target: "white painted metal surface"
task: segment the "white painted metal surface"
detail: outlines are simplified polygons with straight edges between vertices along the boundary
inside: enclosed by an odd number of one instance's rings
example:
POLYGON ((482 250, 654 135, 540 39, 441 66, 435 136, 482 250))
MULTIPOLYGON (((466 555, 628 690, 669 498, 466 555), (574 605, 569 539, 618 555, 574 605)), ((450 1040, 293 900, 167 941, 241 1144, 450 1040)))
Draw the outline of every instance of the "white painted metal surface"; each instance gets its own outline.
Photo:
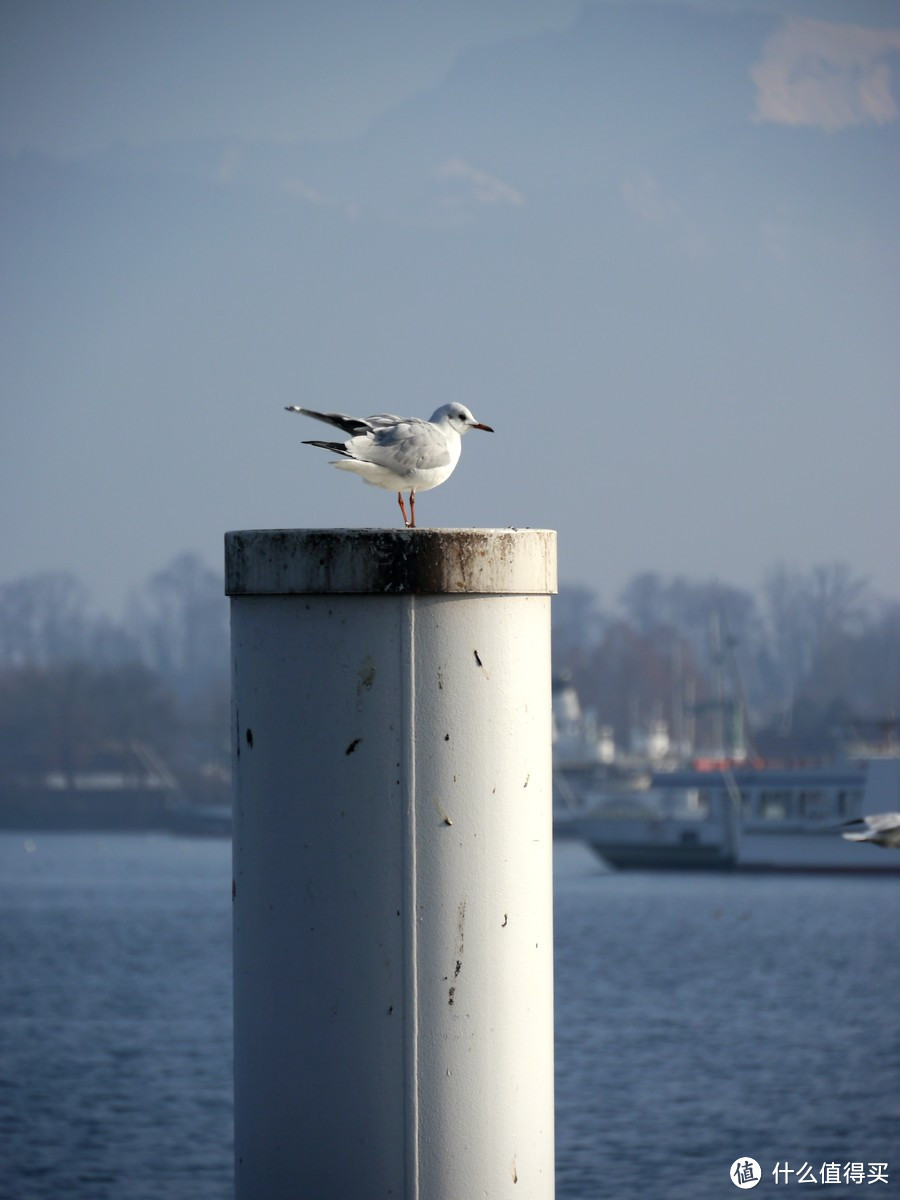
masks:
POLYGON ((235 779, 234 936, 236 1193, 239 1200, 317 1197, 467 1200, 485 1196, 547 1200, 554 1195, 549 591, 555 588, 555 536, 544 531, 377 531, 229 534, 228 586, 232 596, 235 779), (379 575, 391 553, 406 563, 402 591, 341 592, 347 577, 360 587, 359 563, 374 560, 379 575), (454 583, 478 561, 478 592, 460 592, 454 583), (320 555, 327 534, 328 589, 309 553, 320 555), (445 593, 433 589, 436 562, 448 585, 445 593))

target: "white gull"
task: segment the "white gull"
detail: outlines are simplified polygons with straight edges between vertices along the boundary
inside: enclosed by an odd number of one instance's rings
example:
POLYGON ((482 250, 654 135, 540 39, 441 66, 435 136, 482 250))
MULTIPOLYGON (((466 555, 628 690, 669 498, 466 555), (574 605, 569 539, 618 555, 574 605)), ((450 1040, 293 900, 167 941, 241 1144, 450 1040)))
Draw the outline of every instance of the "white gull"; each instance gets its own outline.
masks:
POLYGON ((299 413, 335 426, 351 436, 344 442, 308 441, 302 443, 327 449, 341 457, 330 464, 357 474, 368 484, 397 492, 404 523, 409 528, 415 527, 415 493, 436 487, 448 479, 459 461, 462 435, 472 428, 493 432, 491 427, 478 422, 468 408, 456 401, 439 407, 429 421, 383 414, 361 418, 339 413, 322 413, 296 406, 286 406, 287 411, 299 413), (403 491, 410 492, 410 516, 408 520, 403 498, 403 491))
POLYGON ((868 815, 845 824, 865 824, 867 828, 863 831, 855 832, 846 832, 841 835, 847 840, 872 843, 885 847, 900 848, 900 812, 888 812, 879 814, 868 815))

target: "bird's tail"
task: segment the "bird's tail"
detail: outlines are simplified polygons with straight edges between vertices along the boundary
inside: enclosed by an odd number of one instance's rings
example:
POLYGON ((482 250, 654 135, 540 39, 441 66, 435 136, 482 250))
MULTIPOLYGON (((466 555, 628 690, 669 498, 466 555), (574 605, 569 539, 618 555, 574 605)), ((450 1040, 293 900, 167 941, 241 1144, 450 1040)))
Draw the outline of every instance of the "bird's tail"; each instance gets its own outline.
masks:
POLYGON ((306 444, 329 450, 334 453, 347 457, 352 457, 345 449, 343 444, 316 440, 305 441, 301 444, 306 444))
POLYGON ((371 427, 367 420, 341 413, 324 413, 293 405, 285 406, 286 411, 298 413, 335 426, 351 436, 364 432, 371 427))

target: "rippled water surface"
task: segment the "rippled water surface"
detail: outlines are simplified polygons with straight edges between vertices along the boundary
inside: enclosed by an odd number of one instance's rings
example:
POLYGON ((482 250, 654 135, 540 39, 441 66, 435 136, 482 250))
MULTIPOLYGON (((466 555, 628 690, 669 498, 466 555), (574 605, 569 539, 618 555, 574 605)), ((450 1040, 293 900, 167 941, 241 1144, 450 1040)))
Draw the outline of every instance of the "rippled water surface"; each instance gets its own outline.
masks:
MULTIPOLYGON (((828 1162, 888 1162, 888 1183, 821 1187, 826 1195, 900 1196, 900 957, 897 952, 900 883, 896 880, 607 873, 577 844, 556 848, 557 1196, 564 1200, 682 1197, 703 1200, 737 1195, 727 1176, 735 1158, 757 1159, 765 1177, 755 1195, 801 1195, 801 1185, 771 1179, 776 1163, 819 1169, 828 1162)), ((0 836, 0 1192, 4 1200, 223 1200, 231 1195, 230 845, 226 842, 153 837, 0 836)))
POLYGON ((10 1200, 82 1200, 202 1200, 228 1196, 231 1162, 230 846, 223 842, 146 837, 38 836, 31 840, 5 835, 0 843, 0 1178, 8 1181, 10 1200))
POLYGON ((764 1176, 754 1195, 816 1194, 900 1196, 900 964, 896 932, 900 910, 900 880, 851 877, 684 875, 661 873, 602 874, 578 845, 560 845, 556 852, 557 1179, 559 1197, 686 1197, 714 1200, 738 1193, 728 1180, 731 1163, 749 1156, 758 1162, 764 1176), (771 1176, 777 1164, 820 1172, 824 1164, 889 1162, 888 1184, 800 1185, 794 1176, 771 1176))

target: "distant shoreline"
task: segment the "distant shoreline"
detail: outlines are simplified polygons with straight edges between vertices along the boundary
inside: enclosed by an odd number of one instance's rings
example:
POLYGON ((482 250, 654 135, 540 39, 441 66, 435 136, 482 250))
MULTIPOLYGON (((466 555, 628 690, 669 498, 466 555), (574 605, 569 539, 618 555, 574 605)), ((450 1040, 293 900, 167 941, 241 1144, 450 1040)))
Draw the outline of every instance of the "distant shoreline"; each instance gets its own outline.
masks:
POLYGON ((231 833, 230 804, 192 804, 170 789, 129 787, 121 788, 48 788, 40 786, 0 786, 0 832, 153 832, 204 833, 222 836, 231 833))

